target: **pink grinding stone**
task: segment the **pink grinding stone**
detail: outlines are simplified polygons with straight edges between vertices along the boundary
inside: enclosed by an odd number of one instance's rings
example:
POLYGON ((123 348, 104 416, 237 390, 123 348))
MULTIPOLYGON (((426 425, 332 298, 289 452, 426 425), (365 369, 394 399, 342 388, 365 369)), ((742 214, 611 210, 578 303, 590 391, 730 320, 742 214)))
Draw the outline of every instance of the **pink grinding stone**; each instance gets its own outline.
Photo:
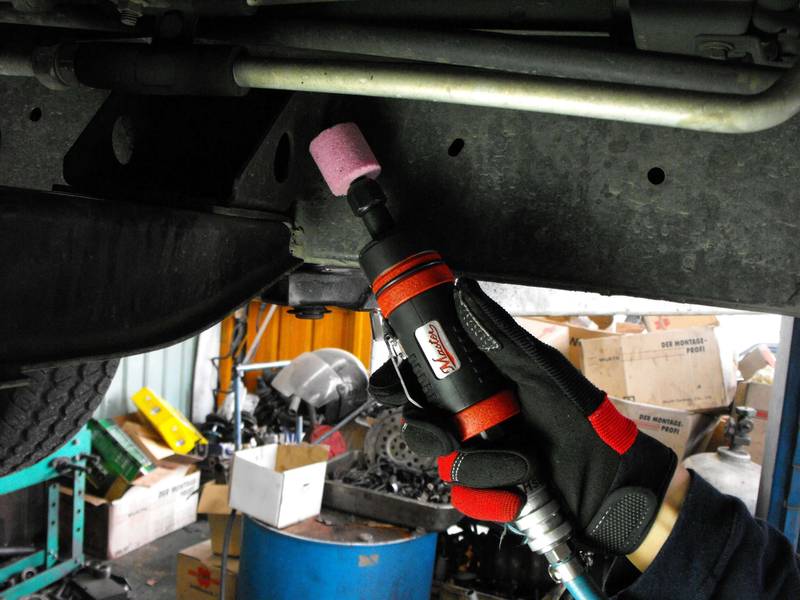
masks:
POLYGON ((365 176, 373 179, 380 174, 381 168, 359 128, 355 123, 350 122, 339 124, 323 131, 310 143, 309 150, 323 177, 334 196, 346 196, 350 184, 359 177, 365 176))

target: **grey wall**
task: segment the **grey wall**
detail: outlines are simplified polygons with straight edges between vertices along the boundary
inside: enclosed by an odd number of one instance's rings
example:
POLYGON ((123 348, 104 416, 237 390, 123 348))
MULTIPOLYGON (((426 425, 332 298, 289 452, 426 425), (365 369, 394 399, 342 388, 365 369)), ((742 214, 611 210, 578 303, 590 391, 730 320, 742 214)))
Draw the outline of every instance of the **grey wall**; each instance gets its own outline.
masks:
POLYGON ((130 399, 133 394, 146 385, 190 418, 195 356, 197 345, 197 336, 180 343, 160 350, 121 359, 120 365, 103 402, 95 413, 95 417, 111 417, 133 412, 136 408, 130 399))

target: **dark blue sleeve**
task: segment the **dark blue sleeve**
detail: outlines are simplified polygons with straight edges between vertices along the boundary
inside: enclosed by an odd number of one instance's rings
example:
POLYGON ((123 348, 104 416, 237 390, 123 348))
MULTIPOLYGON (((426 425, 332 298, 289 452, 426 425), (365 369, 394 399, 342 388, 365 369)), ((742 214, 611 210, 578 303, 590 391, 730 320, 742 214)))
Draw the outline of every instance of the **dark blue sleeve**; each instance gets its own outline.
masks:
POLYGON ((614 598, 620 600, 693 599, 800 599, 800 570, 797 556, 786 538, 768 524, 752 517, 742 502, 735 498, 722 494, 693 472, 692 480, 680 514, 672 532, 651 566, 625 589, 617 593, 614 598))

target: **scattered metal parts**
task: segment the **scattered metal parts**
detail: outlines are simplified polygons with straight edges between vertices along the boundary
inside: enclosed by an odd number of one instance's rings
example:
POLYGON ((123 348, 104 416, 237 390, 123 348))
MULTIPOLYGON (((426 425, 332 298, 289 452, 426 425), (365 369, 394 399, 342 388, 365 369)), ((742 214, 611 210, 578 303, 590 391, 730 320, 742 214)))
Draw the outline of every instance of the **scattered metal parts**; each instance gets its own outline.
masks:
POLYGON ((324 506, 363 516, 377 521, 396 524, 415 529, 421 529, 427 531, 444 531, 464 518, 462 514, 450 504, 446 503, 423 502, 414 498, 408 498, 394 493, 371 490, 348 484, 338 480, 328 479, 325 483, 323 502, 324 506))
POLYGON ((335 478, 343 483, 375 491, 390 493, 423 502, 438 504, 450 504, 450 487, 439 478, 435 467, 424 469, 413 469, 399 465, 383 457, 378 457, 376 461, 365 464, 358 464, 335 478))

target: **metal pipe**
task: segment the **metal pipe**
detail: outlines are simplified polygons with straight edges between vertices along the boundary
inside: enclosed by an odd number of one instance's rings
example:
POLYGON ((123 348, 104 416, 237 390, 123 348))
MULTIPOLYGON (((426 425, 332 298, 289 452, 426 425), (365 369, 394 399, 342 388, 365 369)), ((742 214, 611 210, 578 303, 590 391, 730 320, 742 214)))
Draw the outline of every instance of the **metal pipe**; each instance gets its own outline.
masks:
POLYGON ((219 600, 228 600, 227 587, 227 580, 228 564, 230 549, 230 543, 233 531, 233 527, 237 516, 237 510, 232 508, 227 520, 223 538, 223 543, 222 556, 220 568, 219 600))
POLYGON ((247 365, 255 354, 259 346, 261 339, 273 316, 277 309, 277 305, 272 305, 269 310, 264 320, 260 326, 257 332, 251 347, 247 352, 243 360, 243 364, 247 365))
POLYGON ((244 385, 242 372, 237 367, 236 372, 236 380, 234 383, 234 450, 238 452, 241 448, 241 443, 242 439, 241 434, 241 404, 243 397, 243 389, 244 385))
POLYGON ((4 547, 0 547, 0 557, 6 557, 17 556, 25 554, 30 554, 36 552, 36 547, 32 546, 8 546, 4 547))
POLYGON ((365 412, 377 403, 377 400, 373 399, 369 399, 359 407, 353 410, 330 429, 324 433, 316 440, 310 443, 315 444, 320 444, 353 420, 361 414, 365 412))
POLYGON ((347 23, 283 20, 262 20, 232 23, 216 20, 208 23, 209 29, 201 34, 211 39, 224 39, 230 43, 263 45, 414 61, 502 71, 531 75, 721 93, 756 94, 771 86, 785 70, 664 54, 624 51, 608 47, 594 47, 533 37, 476 31, 432 30, 347 23))
POLYGON ((718 133, 750 133, 770 128, 786 121, 800 111, 800 63, 790 69, 772 86, 760 94, 745 96, 668 90, 612 84, 535 77, 433 65, 381 64, 362 62, 344 63, 244 57, 236 60, 233 69, 236 83, 243 87, 409 99, 519 110, 600 119, 718 133))
POLYGON ((280 361, 275 361, 259 363, 253 363, 240 365, 236 368, 241 373, 257 370, 261 370, 271 368, 275 368, 284 367, 290 364, 291 360, 278 360, 280 361))

